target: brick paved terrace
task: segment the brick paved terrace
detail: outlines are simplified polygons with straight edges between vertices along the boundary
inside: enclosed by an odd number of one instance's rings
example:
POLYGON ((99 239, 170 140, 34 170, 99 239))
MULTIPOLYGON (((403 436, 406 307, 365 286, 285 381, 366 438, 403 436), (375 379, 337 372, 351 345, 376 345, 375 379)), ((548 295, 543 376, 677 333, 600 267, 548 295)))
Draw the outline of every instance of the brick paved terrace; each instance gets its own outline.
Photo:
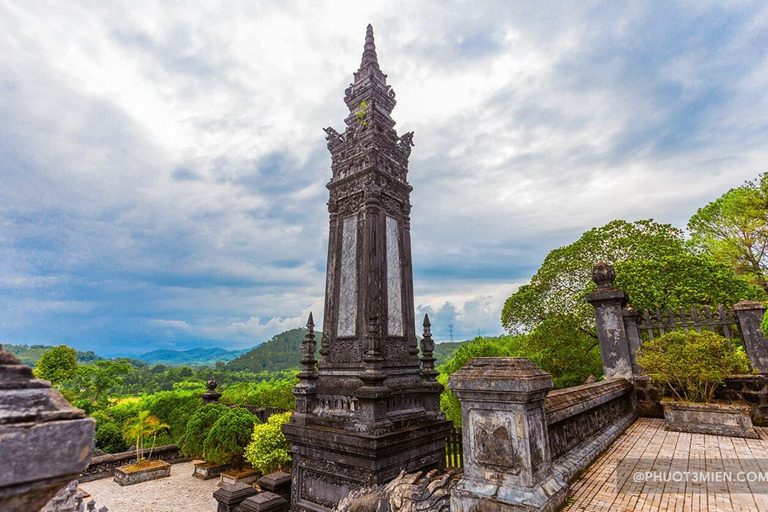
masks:
POLYGON ((756 427, 761 439, 746 439, 665 431, 664 419, 640 418, 599 458, 573 483, 568 504, 562 509, 569 512, 582 511, 713 511, 768 511, 768 482, 756 480, 768 474, 768 428, 756 427))

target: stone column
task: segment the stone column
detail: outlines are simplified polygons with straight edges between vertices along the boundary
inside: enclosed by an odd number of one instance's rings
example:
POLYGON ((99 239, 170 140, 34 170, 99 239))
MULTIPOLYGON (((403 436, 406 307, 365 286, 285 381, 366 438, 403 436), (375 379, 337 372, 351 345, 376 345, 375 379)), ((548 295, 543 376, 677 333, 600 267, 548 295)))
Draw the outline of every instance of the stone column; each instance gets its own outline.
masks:
POLYGON ((629 353, 632 370, 635 375, 639 375, 643 372, 636 361, 637 353, 642 345, 642 338, 641 338, 638 326, 638 311, 630 307, 626 307, 622 309, 624 325, 628 340, 629 353))
POLYGON ((463 423, 464 475, 452 492, 451 512, 473 512, 481 510, 491 512, 514 510, 526 511, 555 510, 564 503, 567 497, 568 484, 553 472, 544 400, 547 393, 553 386, 552 377, 526 358, 475 358, 450 377, 449 386, 461 402, 463 423))
POLYGON ((615 272, 612 267, 604 262, 600 262, 593 268, 593 280, 597 285, 597 290, 587 295, 586 299, 594 308, 604 376, 607 378, 618 377, 629 379, 633 377, 628 338, 624 323, 622 308, 627 301, 627 295, 614 287, 615 272))
POLYGON ((768 340, 764 337, 760 327, 764 315, 766 310, 765 306, 759 302, 742 301, 734 305, 734 310, 745 349, 753 367, 761 374, 768 374, 768 340))

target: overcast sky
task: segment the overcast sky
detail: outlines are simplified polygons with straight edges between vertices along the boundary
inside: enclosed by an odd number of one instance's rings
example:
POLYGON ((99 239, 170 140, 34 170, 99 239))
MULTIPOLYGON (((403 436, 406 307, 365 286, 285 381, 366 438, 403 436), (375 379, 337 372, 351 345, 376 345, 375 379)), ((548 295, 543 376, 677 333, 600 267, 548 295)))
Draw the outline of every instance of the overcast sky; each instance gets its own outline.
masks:
POLYGON ((576 240, 585 230, 614 220, 651 218, 683 227, 696 209, 768 168, 768 8, 764 2, 455 2, 451 1, 353 2, 139 2, 0 0, 0 342, 66 344, 103 354, 136 353, 157 348, 250 347, 283 330, 303 325, 310 310, 322 318, 328 223, 326 206, 330 164, 322 127, 344 128, 344 92, 360 62, 366 25, 373 23, 380 63, 398 97, 394 115, 399 132, 416 131, 410 169, 415 302, 418 316, 430 311, 438 340, 445 341, 452 324, 455 339, 499 334, 502 302, 532 275, 550 250, 576 240))

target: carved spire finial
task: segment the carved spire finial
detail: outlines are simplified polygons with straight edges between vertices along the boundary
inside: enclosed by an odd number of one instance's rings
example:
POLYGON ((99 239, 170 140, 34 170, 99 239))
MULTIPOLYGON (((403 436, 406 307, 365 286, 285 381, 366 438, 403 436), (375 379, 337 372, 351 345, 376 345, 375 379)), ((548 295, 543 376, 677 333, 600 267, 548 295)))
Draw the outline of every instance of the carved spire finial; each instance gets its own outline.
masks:
POLYGON ((366 34, 363 54, 360 69, 364 69, 367 65, 373 65, 377 69, 379 69, 379 65, 375 45, 372 25, 368 23, 366 34))
POLYGON ((604 290, 613 288, 614 282, 616 275, 612 266, 604 261, 600 261, 593 267, 592 274, 592 278, 597 286, 598 290, 604 290))
POLYGON ((314 334, 314 326, 313 315, 310 311, 307 324, 307 328, 310 334, 314 334))

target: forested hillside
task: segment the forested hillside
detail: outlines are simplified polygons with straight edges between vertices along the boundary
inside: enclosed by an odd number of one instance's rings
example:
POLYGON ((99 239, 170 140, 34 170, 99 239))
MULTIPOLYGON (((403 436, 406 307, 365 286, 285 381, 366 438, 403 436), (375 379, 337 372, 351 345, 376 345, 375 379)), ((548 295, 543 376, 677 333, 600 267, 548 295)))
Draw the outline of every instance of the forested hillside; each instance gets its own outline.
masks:
MULTIPOLYGON (((26 345, 2 344, 3 348, 15 355, 24 363, 29 365, 34 366, 44 353, 49 351, 55 347, 44 345, 26 345)), ((97 355, 92 351, 82 352, 84 351, 76 351, 77 361, 83 363, 88 363, 105 359, 97 355)))
MULTIPOLYGON (((300 347, 307 330, 303 328, 297 328, 277 334, 273 338, 231 361, 226 364, 226 369, 232 371, 239 371, 246 370, 251 372, 272 371, 279 371, 294 368, 299 368, 302 356, 300 347)), ((316 340, 319 346, 319 332, 316 340)))
POLYGON ((136 356, 136 359, 140 360, 152 365, 158 364, 171 365, 190 365, 197 366, 212 365, 219 361, 227 362, 234 359, 243 354, 247 353, 250 349, 238 350, 227 350, 219 347, 209 348, 201 348, 200 347, 182 351, 169 349, 159 349, 136 356))

